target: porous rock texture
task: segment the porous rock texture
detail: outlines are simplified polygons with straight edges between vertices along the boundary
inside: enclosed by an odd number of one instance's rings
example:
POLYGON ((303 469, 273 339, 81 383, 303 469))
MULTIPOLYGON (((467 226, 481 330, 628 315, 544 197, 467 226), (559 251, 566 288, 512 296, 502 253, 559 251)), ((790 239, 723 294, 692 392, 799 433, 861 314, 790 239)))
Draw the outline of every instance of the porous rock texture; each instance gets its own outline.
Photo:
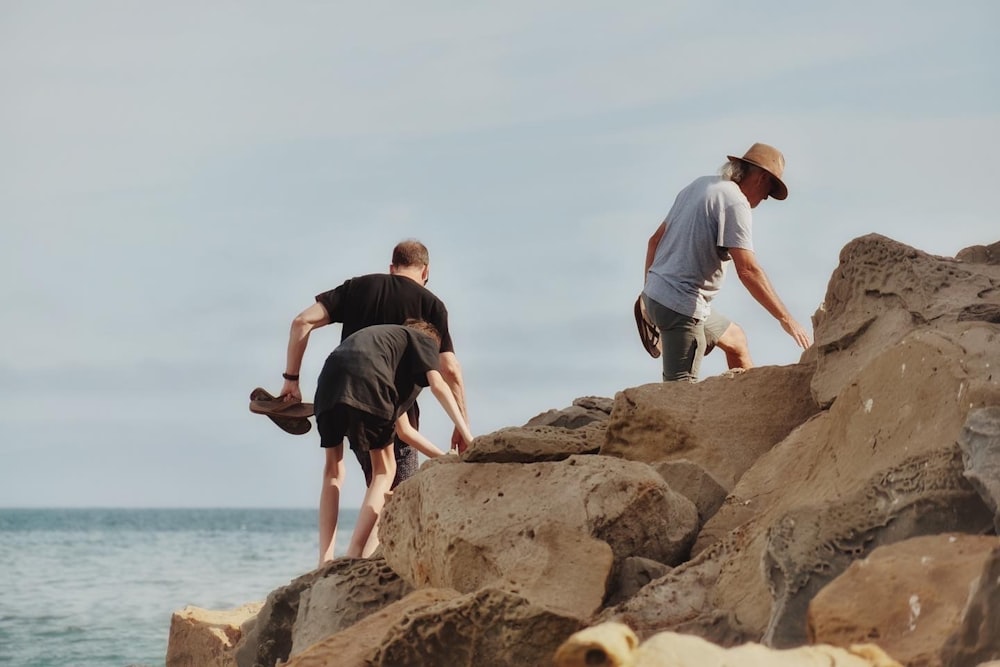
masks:
POLYGON ((248 620, 256 616, 264 603, 259 602, 246 604, 232 610, 210 610, 189 606, 172 614, 166 658, 166 667, 235 667, 234 649, 242 634, 241 626, 248 620))
POLYGON ((272 667, 279 661, 287 660, 292 653, 295 635, 299 635, 296 650, 302 651, 304 642, 313 641, 325 631, 335 631, 401 598, 409 591, 409 587, 388 567, 382 558, 366 559, 341 559, 330 562, 300 577, 270 593, 256 618, 245 626, 243 635, 235 650, 237 667, 272 667), (345 590, 332 592, 324 588, 323 580, 333 578, 345 590), (300 607, 305 597, 306 607, 300 615, 300 607), (318 586, 317 593, 313 597, 312 589, 318 586))
POLYGON ((507 591, 486 588, 464 595, 430 589, 418 591, 351 628, 322 641, 288 663, 288 667, 324 667, 335 664, 339 667, 447 666, 452 667, 520 667, 526 665, 549 665, 559 642, 583 626, 580 620, 533 605, 523 598, 507 591), (424 591, 435 592, 430 600, 424 591))
POLYGON ((869 234, 847 244, 840 253, 840 263, 831 277, 823 304, 813 317, 817 365, 812 387, 816 400, 827 407, 875 357, 918 328, 935 327, 962 321, 982 321, 1000 325, 1000 266, 992 260, 991 250, 965 252, 965 260, 934 256, 876 234, 869 234))
MULTIPOLYGON (((996 537, 998 490, 993 416, 1000 407, 1000 243, 969 248, 953 258, 936 257, 873 234, 848 243, 815 320, 817 343, 793 366, 752 368, 695 383, 653 384, 624 389, 612 399, 585 397, 564 410, 548 411, 522 426, 480 436, 463 456, 429 461, 394 493, 383 513, 381 531, 384 559, 369 575, 375 588, 388 576, 394 588, 377 603, 351 614, 339 609, 364 583, 321 584, 327 573, 358 566, 342 559, 275 591, 236 649, 239 667, 278 664, 296 649, 332 631, 292 660, 305 660, 327 645, 326 661, 300 664, 404 664, 415 667, 445 664, 548 664, 548 652, 582 626, 621 620, 629 625, 635 641, 666 632, 693 635, 727 648, 756 642, 778 648, 806 645, 808 605, 837 577, 878 548, 941 534, 996 537)), ((992 550, 970 590, 959 621, 939 652, 941 664, 973 667, 1000 654, 1000 550, 992 550)), ((823 656, 824 664, 897 665, 874 646, 866 652, 823 656)), ((812 661, 815 651, 761 653, 758 645, 731 664, 774 664, 788 654, 812 661)), ((721 655, 717 647, 699 655, 704 666, 721 655)), ((905 656, 920 651, 916 644, 897 648, 905 656)), ((584 652, 581 658, 595 665, 602 655, 584 652)), ((647 665, 685 663, 663 662, 660 650, 647 665)), ((930 582, 917 600, 937 590, 930 582)), ((890 617, 872 621, 890 628, 890 617)), ((705 644, 687 636, 685 646, 705 644)))
POLYGON ((562 462, 522 464, 475 464, 439 459, 424 465, 419 475, 398 486, 389 502, 379 532, 387 563, 414 587, 448 587, 467 593, 486 586, 500 586, 524 596, 537 604, 587 618, 602 604, 614 562, 630 556, 642 556, 673 566, 686 558, 699 523, 696 508, 689 500, 672 491, 650 467, 639 463, 594 456, 574 456, 562 462))
POLYGON ((726 377, 712 377, 693 385, 686 383, 656 383, 623 390, 617 394, 607 429, 607 439, 600 454, 650 463, 683 459, 700 466, 728 491, 756 459, 819 411, 808 389, 814 366, 807 364, 756 368, 749 372, 726 377))
POLYGON ((809 643, 824 643, 844 647, 860 642, 875 641, 898 660, 912 667, 940 667, 954 663, 942 663, 940 654, 946 642, 959 628, 970 593, 992 552, 1000 548, 1000 537, 943 533, 906 540, 878 548, 865 558, 856 560, 839 576, 819 592, 810 603, 808 613, 809 643))

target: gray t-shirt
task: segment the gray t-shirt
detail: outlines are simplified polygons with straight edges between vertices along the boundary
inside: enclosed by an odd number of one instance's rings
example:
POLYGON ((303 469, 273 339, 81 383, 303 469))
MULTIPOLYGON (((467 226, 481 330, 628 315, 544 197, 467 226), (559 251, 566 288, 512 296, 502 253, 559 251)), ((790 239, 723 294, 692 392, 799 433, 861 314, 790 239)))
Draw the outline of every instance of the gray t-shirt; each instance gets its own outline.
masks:
POLYGON ((710 311, 709 303, 721 287, 730 258, 727 250, 734 247, 753 251, 751 206, 737 184, 717 176, 706 176, 697 179, 679 193, 665 220, 666 229, 655 251, 654 259, 646 278, 644 293, 662 305, 684 315, 701 319, 706 318, 710 311))

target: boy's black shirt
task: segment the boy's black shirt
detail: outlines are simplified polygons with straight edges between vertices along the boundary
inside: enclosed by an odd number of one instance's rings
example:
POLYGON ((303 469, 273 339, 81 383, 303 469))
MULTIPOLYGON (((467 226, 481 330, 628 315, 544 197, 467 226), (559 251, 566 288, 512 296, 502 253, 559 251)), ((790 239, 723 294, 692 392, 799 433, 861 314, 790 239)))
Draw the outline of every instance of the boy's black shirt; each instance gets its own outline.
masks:
POLYGON ((345 404, 381 418, 394 421, 414 403, 421 389, 428 385, 427 371, 438 370, 439 360, 436 342, 428 335, 401 325, 387 324, 367 327, 347 337, 328 357, 320 374, 314 399, 314 412, 318 415, 339 403, 345 404))

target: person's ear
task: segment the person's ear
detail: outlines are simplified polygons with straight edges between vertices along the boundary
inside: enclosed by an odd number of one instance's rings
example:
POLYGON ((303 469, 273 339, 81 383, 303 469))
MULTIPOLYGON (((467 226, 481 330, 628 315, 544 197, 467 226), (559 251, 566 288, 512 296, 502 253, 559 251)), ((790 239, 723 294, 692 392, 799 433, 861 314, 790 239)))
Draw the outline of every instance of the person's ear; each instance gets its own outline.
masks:
POLYGON ((424 265, 421 275, 422 279, 422 283, 425 285, 429 282, 429 265, 424 265))

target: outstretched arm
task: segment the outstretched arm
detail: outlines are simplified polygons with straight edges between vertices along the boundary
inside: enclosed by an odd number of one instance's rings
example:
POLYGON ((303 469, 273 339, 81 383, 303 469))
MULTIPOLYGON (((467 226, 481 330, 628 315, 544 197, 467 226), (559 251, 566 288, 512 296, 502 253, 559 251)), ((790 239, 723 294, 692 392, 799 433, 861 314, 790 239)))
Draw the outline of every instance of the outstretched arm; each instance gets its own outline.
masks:
MULTIPOLYGON (((316 302, 293 319, 290 329, 287 351, 285 373, 292 375, 298 375, 311 331, 315 329, 329 324, 330 320, 326 310, 320 303, 316 302)), ((290 397, 285 400, 301 400, 302 398, 298 380, 285 380, 280 395, 290 397)))
POLYGON ((437 447, 412 426, 405 412, 396 421, 395 429, 398 436, 405 442, 416 449, 421 453, 430 458, 434 458, 446 454, 437 447))
POLYGON ((744 249, 730 248, 730 253, 740 280, 753 297, 773 316, 778 319, 782 327, 796 342, 803 349, 808 348, 811 344, 810 336, 806 331, 791 315, 778 296, 766 274, 758 262, 753 251, 744 249))
MULTIPOLYGON (((457 358, 453 352, 443 352, 439 354, 440 368, 440 373, 450 389, 465 423, 469 423, 462 370, 457 358)), ((453 432, 451 440, 451 446, 460 452, 465 450, 459 430, 457 427, 453 432)))
POLYGON ((449 386, 438 370, 429 370, 427 374, 428 383, 434 395, 454 424, 466 446, 471 444, 473 437, 468 425, 461 412, 449 386))

